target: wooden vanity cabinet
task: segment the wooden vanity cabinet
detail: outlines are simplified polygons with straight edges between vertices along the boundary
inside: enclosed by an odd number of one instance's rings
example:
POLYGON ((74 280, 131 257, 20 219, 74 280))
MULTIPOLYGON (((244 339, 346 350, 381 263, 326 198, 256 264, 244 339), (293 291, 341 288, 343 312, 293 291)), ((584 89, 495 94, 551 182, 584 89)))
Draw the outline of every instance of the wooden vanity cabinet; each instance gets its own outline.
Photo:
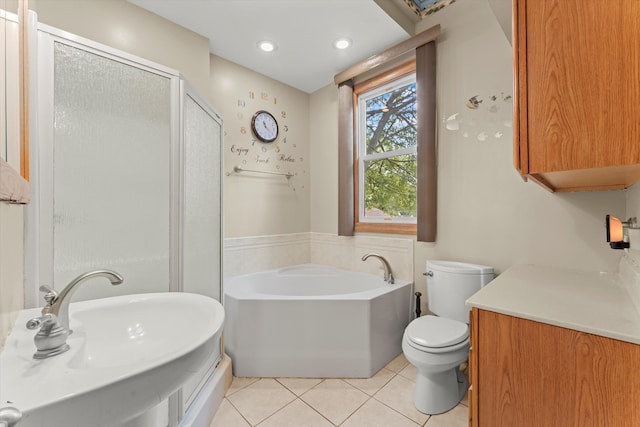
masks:
POLYGON ((470 389, 469 394, 469 426, 476 427, 640 427, 640 346, 630 343, 474 308, 471 313, 470 389))
POLYGON ((640 1, 628 0, 587 1, 583 0, 513 0, 514 58, 515 81, 514 104, 514 148, 515 166, 525 178, 530 178, 552 191, 576 191, 626 188, 640 179, 640 1))

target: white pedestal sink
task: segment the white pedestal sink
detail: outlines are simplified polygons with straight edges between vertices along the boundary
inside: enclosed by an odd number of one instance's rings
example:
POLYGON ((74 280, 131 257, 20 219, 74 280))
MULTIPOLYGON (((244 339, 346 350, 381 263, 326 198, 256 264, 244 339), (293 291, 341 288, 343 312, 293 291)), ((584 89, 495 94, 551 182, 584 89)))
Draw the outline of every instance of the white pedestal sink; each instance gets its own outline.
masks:
POLYGON ((135 425, 135 420, 144 418, 145 412, 155 407, 178 389, 208 358, 215 350, 221 334, 224 318, 223 308, 216 300, 200 295, 184 293, 157 293, 121 296, 70 304, 70 326, 74 332, 67 341, 71 349, 65 353, 42 360, 33 360, 35 331, 26 330, 25 324, 29 319, 40 315, 40 309, 22 310, 0 356, 0 402, 8 402, 21 410, 24 415, 18 427, 114 426, 135 425))

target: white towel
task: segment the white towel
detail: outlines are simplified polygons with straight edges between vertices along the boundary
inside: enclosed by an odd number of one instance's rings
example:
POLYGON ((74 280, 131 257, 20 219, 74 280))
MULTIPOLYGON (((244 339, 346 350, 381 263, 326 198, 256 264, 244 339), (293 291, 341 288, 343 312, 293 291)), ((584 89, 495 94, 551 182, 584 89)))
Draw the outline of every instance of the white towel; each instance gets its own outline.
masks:
POLYGON ((29 203, 31 199, 30 188, 30 184, 17 172, 7 163, 0 157, 0 201, 8 201, 14 203, 25 204, 29 203))

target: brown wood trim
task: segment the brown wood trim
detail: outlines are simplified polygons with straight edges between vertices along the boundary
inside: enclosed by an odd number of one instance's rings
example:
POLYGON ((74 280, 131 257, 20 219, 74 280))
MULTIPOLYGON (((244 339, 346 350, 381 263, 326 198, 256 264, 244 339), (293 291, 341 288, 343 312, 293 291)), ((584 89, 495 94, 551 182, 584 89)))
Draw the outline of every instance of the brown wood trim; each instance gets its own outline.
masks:
POLYGON ((359 159, 357 125, 358 95, 371 89, 415 72, 416 65, 415 60, 410 60, 390 70, 358 84, 354 86, 353 97, 353 119, 354 127, 353 150, 353 169, 354 197, 353 201, 354 211, 354 228, 355 232, 379 233, 392 234, 416 235, 417 231, 417 224, 402 224, 385 222, 373 223, 360 221, 359 189, 359 159))
MULTIPOLYGON (((389 233, 398 233, 395 231, 384 231, 389 224, 383 224, 360 223, 359 218, 359 160, 357 127, 358 95, 378 86, 398 79, 415 72, 416 67, 415 58, 407 62, 358 84, 354 85, 353 96, 353 115, 354 127, 353 150, 354 202, 354 213, 355 231, 389 233), (371 231, 370 225, 374 225, 375 231, 371 231)), ((404 231, 400 234, 416 234, 404 231)))
POLYGON ((550 192, 555 192, 556 190, 544 177, 538 174, 529 174, 525 176, 530 180, 534 182, 550 192))
POLYGON ((418 47, 436 39, 441 34, 440 25, 436 25, 412 37, 362 61, 335 75, 334 80, 335 84, 340 84, 377 67, 413 50, 418 47))
POLYGON ((513 14, 513 25, 514 35, 513 40, 514 60, 514 100, 513 104, 514 112, 513 126, 514 148, 514 164, 516 168, 521 174, 525 175, 529 173, 528 145, 527 130, 528 126, 527 91, 527 60, 526 51, 527 47, 526 26, 526 0, 513 0, 512 12, 513 14))
MULTIPOLYGON (((596 186, 582 187, 578 186, 554 189, 553 191, 550 190, 548 191, 561 193, 566 192, 574 192, 597 191, 623 190, 628 187, 623 185, 600 185, 596 186)), ((546 188, 545 186, 542 187, 546 188)))
POLYGON ((355 232, 379 233, 396 234, 411 235, 415 235, 417 230, 417 224, 402 224, 384 223, 380 223, 356 222, 355 227, 355 232))
POLYGON ((470 383, 468 399, 469 403, 469 427, 479 427, 478 408, 479 385, 478 382, 478 341, 479 309, 473 307, 470 314, 470 333, 471 345, 469 357, 469 381, 470 383))
POLYGON ((415 58, 392 69, 375 76, 365 81, 358 83, 354 86, 354 95, 356 96, 369 90, 376 87, 393 81, 416 72, 416 63, 415 58))
POLYGON ((30 176, 29 163, 29 71, 28 32, 28 0, 19 0, 18 16, 19 34, 19 62, 20 122, 20 160, 21 164, 20 168, 22 177, 28 181, 30 176))

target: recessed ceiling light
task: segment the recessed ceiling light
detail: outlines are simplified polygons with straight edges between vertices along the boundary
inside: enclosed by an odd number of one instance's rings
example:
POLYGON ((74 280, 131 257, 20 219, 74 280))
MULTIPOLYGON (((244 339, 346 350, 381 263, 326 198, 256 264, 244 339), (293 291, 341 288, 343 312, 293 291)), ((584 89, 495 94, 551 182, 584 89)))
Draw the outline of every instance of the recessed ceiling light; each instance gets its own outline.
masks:
POLYGON ((276 50, 277 48, 276 44, 272 42, 268 41, 261 41, 256 44, 259 48, 259 49, 265 52, 271 52, 276 50))
POLYGON ((346 49, 351 45, 351 40, 350 40, 346 38, 341 38, 334 41, 334 47, 341 50, 346 49))

